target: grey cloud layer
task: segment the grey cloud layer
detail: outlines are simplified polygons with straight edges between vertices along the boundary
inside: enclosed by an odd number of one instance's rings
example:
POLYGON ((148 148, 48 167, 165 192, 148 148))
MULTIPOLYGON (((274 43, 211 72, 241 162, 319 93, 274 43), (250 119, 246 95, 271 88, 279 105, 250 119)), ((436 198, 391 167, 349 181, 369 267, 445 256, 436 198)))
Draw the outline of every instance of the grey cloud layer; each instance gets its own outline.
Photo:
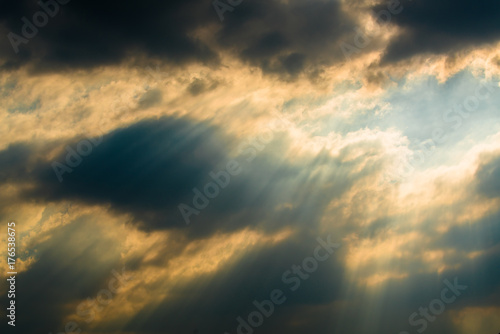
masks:
MULTIPOLYGON (((3 38, 0 56, 6 60, 3 68, 12 68, 31 61, 40 69, 60 69, 66 67, 89 67, 119 63, 130 56, 142 54, 168 62, 180 64, 196 61, 207 64, 217 64, 218 52, 222 50, 233 52, 242 59, 262 68, 266 72, 276 72, 294 75, 304 70, 307 65, 327 65, 340 58, 340 51, 336 44, 340 37, 353 28, 353 23, 337 1, 292 1, 287 4, 277 1, 260 1, 244 2, 235 11, 226 13, 225 23, 220 23, 210 1, 204 0, 190 0, 181 2, 168 2, 158 1, 136 2, 110 1, 95 3, 73 1, 60 7, 58 13, 27 43, 19 44, 19 54, 15 54, 8 38, 3 38), (201 29, 213 29, 209 26, 215 26, 217 44, 209 47, 207 42, 193 37, 194 32, 201 29)), ((3 2, 0 6, 0 22, 6 32, 12 32, 22 37, 23 17, 27 17, 31 23, 33 14, 40 10, 29 1, 24 0, 14 3, 3 2)))
MULTIPOLYGON (((465 49, 472 46, 477 46, 498 41, 500 37, 500 4, 494 0, 483 0, 479 1, 461 0, 456 1, 448 0, 439 1, 423 0, 421 1, 402 1, 404 9, 401 13, 392 17, 391 23, 396 25, 400 28, 400 33, 390 43, 385 53, 384 62, 393 62, 408 58, 415 55, 428 53, 435 54, 444 54, 465 49)), ((377 11, 384 9, 385 4, 381 4, 373 9, 377 11)))
MULTIPOLYGON (((15 2, 1 2, 0 7, 0 27, 4 37, 0 42, 1 47, 0 58, 4 60, 3 68, 7 70, 30 62, 38 70, 57 70, 117 64, 131 57, 148 57, 179 65, 194 62, 217 67, 220 52, 229 52, 250 65, 259 67, 266 73, 276 73, 290 79, 303 72, 313 75, 323 67, 345 61, 338 43, 352 41, 355 31, 357 13, 348 11, 337 0, 321 1, 244 1, 232 11, 225 12, 224 21, 220 22, 211 2, 207 0, 191 0, 179 2, 149 1, 145 2, 107 1, 96 3, 73 1, 61 6, 57 14, 48 21, 28 43, 19 45, 20 52, 16 55, 7 36, 10 31, 22 37, 23 17, 32 22, 32 16, 42 8, 27 0, 15 2), (213 38, 195 37, 198 31, 209 31, 213 38)), ((500 10, 497 2, 485 0, 480 2, 446 0, 438 2, 424 1, 402 1, 403 11, 391 18, 391 24, 400 27, 399 35, 393 39, 385 51, 384 62, 398 61, 422 53, 444 53, 457 51, 471 46, 498 41, 500 34, 500 10)), ((371 9, 377 12, 388 7, 385 2, 371 9)))

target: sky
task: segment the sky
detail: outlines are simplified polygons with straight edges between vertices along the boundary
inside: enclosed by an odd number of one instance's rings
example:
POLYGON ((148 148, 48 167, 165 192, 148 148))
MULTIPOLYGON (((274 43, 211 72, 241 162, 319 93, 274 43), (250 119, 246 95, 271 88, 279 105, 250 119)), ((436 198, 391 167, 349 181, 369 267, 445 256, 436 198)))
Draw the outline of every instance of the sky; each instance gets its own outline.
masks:
POLYGON ((334 334, 357 333, 392 334, 498 334, 500 329, 500 2, 491 0, 204 0, 160 1, 0 0, 0 221, 2 225, 0 257, 1 333, 156 334, 334 334), (12 225, 15 232, 15 274, 9 274, 11 240, 7 233, 12 225))

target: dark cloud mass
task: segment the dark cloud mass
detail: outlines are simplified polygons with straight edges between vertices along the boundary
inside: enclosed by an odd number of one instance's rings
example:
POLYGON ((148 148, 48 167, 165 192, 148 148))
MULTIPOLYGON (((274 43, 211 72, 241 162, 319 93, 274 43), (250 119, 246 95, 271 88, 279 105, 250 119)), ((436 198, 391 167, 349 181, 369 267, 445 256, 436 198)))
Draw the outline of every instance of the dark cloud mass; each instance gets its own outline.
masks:
POLYGON ((242 59, 262 68, 264 72, 287 74, 293 76, 309 67, 313 69, 323 66, 327 66, 344 59, 338 43, 354 31, 354 23, 350 15, 344 11, 339 1, 307 1, 293 0, 288 2, 256 0, 242 3, 231 15, 227 15, 223 29, 217 35, 220 45, 234 48, 242 59))
POLYGON ((309 67, 315 68, 331 64, 341 59, 342 55, 337 44, 340 38, 353 31, 354 25, 349 15, 343 11, 338 1, 302 1, 296 0, 286 3, 279 1, 245 1, 233 10, 224 13, 224 21, 220 22, 210 0, 193 0, 177 2, 151 1, 132 2, 122 1, 86 2, 72 1, 60 7, 59 12, 26 43, 19 46, 20 53, 16 55, 7 37, 8 31, 22 36, 22 16, 30 18, 40 9, 33 1, 23 0, 15 3, 3 2, 0 6, 0 22, 6 35, 1 42, 2 50, 0 55, 5 61, 4 68, 11 68, 30 61, 40 69, 82 68, 119 63, 133 56, 146 56, 177 64, 192 62, 215 64, 221 51, 230 52, 253 65, 257 66, 270 73, 281 73, 294 76, 309 67), (216 35, 216 44, 209 47, 207 42, 194 37, 196 30, 212 29, 216 35))
MULTIPOLYGON (((274 73, 287 78, 293 78, 303 72, 315 73, 318 69, 345 61, 339 42, 352 42, 356 24, 356 13, 351 13, 336 0, 244 1, 221 15, 225 19, 221 22, 211 0, 167 1, 106 1, 97 3, 74 1, 59 6, 59 11, 26 43, 19 44, 19 54, 15 53, 7 36, 11 31, 22 37, 23 16, 32 22, 32 16, 42 8, 33 1, 23 0, 16 2, 3 1, 0 5, 0 29, 2 33, 0 58, 4 60, 3 68, 7 69, 30 63, 38 70, 60 70, 64 68, 80 68, 119 64, 134 57, 139 61, 145 57, 179 65, 196 62, 211 66, 218 64, 221 52, 230 53, 251 65, 259 67, 266 73, 274 73), (215 38, 196 37, 201 30, 215 38)), ((497 1, 439 1, 402 1, 403 12, 391 16, 391 23, 401 28, 385 51, 384 62, 394 62, 422 53, 445 53, 458 51, 468 47, 497 41, 500 36, 500 7, 497 1)), ((371 8, 375 12, 387 9, 387 2, 371 8)), ((361 51, 370 51, 377 42, 361 51)))
MULTIPOLYGON (((185 119, 163 118, 142 121, 127 128, 116 130, 104 136, 101 143, 94 147, 90 155, 81 157, 81 162, 69 172, 62 172, 60 183, 54 170, 53 161, 69 166, 68 152, 77 150, 83 139, 59 145, 66 148, 52 161, 42 162, 32 148, 23 144, 15 144, 0 153, 0 161, 6 161, 0 174, 3 179, 21 183, 30 181, 34 183, 23 192, 25 198, 48 201, 74 200, 90 204, 109 203, 114 211, 132 214, 134 221, 146 230, 169 229, 187 229, 192 235, 203 236, 210 235, 219 230, 231 231, 250 226, 270 231, 296 225, 306 219, 312 228, 317 223, 327 203, 347 190, 358 180, 380 166, 368 166, 356 172, 350 171, 362 161, 346 162, 326 154, 298 164, 271 165, 265 151, 249 162, 251 148, 246 148, 236 157, 232 157, 227 153, 231 150, 230 139, 225 137, 219 129, 204 123, 194 124, 185 119), (181 203, 194 207, 194 187, 204 193, 206 184, 213 181, 212 172, 216 174, 227 169, 227 162, 235 160, 240 166, 241 174, 232 177, 229 183, 201 214, 192 216, 193 223, 187 227, 178 207, 181 203), (330 166, 327 173, 320 176, 312 176, 302 171, 306 169, 330 166), (292 208, 275 208, 286 203, 292 203, 292 208), (297 189, 307 190, 308 196, 302 195, 297 189)), ((277 137, 269 146, 283 145, 277 137)), ((90 141, 99 142, 99 137, 90 141)))
MULTIPOLYGON (((6 36, 2 36, 0 56, 8 61, 5 66, 13 66, 24 62, 31 61, 42 67, 90 67, 117 63, 140 52, 148 56, 161 58, 178 64, 193 61, 205 63, 215 61, 217 56, 206 44, 191 36, 192 32, 213 20, 211 2, 200 0, 174 1, 112 1, 94 2, 73 0, 64 5, 59 5, 59 12, 44 26, 39 28, 38 34, 26 44, 20 44, 20 54, 15 54, 6 36)), ((34 14, 42 9, 33 1, 24 0, 16 2, 2 1, 0 5, 0 20, 6 33, 10 31, 20 35, 23 24, 21 17, 27 17, 31 21, 34 14)))
MULTIPOLYGON (((424 53, 441 54, 458 51, 469 47, 498 41, 500 37, 500 2, 493 0, 483 0, 479 1, 463 0, 454 1, 450 0, 436 1, 428 0, 420 1, 401 1, 403 8, 402 12, 391 17, 391 23, 401 28, 400 32, 390 43, 384 55, 384 62, 393 62, 408 58, 415 55, 424 53)), ((387 8, 385 2, 373 8, 374 12, 378 12, 387 8)))
MULTIPOLYGON (((192 194, 192 188, 199 186, 211 170, 215 169, 216 165, 225 158, 226 143, 215 133, 216 129, 205 124, 193 124, 185 120, 165 118, 156 120, 147 120, 136 124, 128 128, 116 130, 100 139, 94 138, 95 143, 101 141, 88 157, 82 157, 82 161, 72 172, 61 175, 63 182, 59 182, 53 169, 49 163, 38 165, 34 174, 38 184, 26 196, 55 201, 66 199, 80 200, 90 203, 108 202, 119 211, 132 212, 137 219, 146 223, 147 228, 156 228, 177 226, 182 227, 183 222, 177 207, 181 200, 187 201, 192 194)), ((66 149, 54 160, 66 164, 69 150, 66 149)), ((76 150, 79 141, 75 141, 66 146, 76 150)))

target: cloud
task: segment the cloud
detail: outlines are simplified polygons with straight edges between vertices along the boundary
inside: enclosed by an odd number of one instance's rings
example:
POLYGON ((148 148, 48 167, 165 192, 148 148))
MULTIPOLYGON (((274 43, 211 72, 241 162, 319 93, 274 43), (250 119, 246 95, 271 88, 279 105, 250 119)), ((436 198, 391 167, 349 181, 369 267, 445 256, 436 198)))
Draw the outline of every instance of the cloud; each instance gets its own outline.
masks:
POLYGON ((142 109, 146 109, 157 105, 162 102, 162 94, 161 90, 157 89, 151 89, 146 92, 140 99, 138 103, 138 107, 142 109))
POLYGON ((205 79, 195 78, 189 85, 186 90, 193 96, 197 96, 205 92, 210 91, 216 88, 218 88, 217 87, 219 83, 215 80, 209 78, 205 79))
MULTIPOLYGON (((63 5, 58 5, 59 9, 46 25, 38 28, 38 33, 26 43, 19 46, 20 52, 16 54, 7 38, 2 38, 0 57, 5 60, 4 68, 10 68, 29 62, 36 64, 38 70, 44 69, 60 70, 66 67, 83 68, 120 63, 128 57, 144 55, 154 58, 159 58, 175 64, 197 61, 203 63, 212 63, 217 61, 217 56, 208 46, 192 34, 213 19, 211 5, 208 1, 194 0, 175 2, 154 1, 140 2, 110 0, 98 3, 71 1, 63 5)), ((33 23, 32 16, 42 9, 31 1, 24 0, 11 4, 3 2, 0 6, 0 22, 3 32, 12 32, 22 36, 23 16, 33 23)))
MULTIPOLYGON (((16 332, 22 333, 43 332, 47 333, 51 332, 55 333, 64 328, 62 322, 64 317, 75 311, 77 304, 72 303, 95 295, 100 289, 105 288, 112 274, 111 270, 121 271, 121 267, 116 267, 120 262, 120 255, 119 250, 120 241, 115 238, 112 231, 87 216, 76 220, 65 226, 61 226, 49 234, 39 233, 37 242, 31 245, 29 251, 36 259, 27 271, 18 274, 16 278, 16 332), (25 321, 20 321, 21 315, 25 321)), ((8 302, 7 293, 3 293, 0 300, 5 306, 8 302)), ((0 326, 8 332, 5 321, 0 326)), ((18 249, 19 257, 25 257, 24 253, 18 249)))
POLYGON ((493 198, 500 197, 500 157, 497 157, 486 163, 481 164, 478 169, 476 175, 478 182, 478 192, 488 197, 493 198))
POLYGON ((89 205, 109 206, 112 211, 129 214, 136 225, 145 230, 183 230, 193 237, 205 237, 221 231, 228 232, 241 230, 247 227, 268 232, 273 232, 307 223, 309 227, 317 226, 328 204, 359 182, 376 177, 384 166, 386 143, 376 136, 355 140, 346 144, 336 154, 324 149, 315 154, 300 154, 301 150, 290 145, 292 139, 286 132, 274 129, 268 144, 251 144, 247 141, 237 145, 221 129, 206 122, 195 123, 185 118, 164 117, 157 119, 148 119, 104 135, 100 144, 92 146, 92 152, 86 156, 69 158, 85 143, 100 142, 99 138, 88 139, 76 138, 70 141, 61 141, 36 149, 26 144, 13 144, 0 153, 0 158, 7 163, 0 172, 4 180, 19 186, 22 199, 48 202, 75 201, 89 205), (226 170, 229 161, 234 161, 241 167, 241 173, 231 176, 230 182, 199 212, 190 216, 190 225, 187 226, 178 205, 183 204, 195 208, 195 190, 206 193, 206 185, 212 183, 220 172, 226 170), (64 163, 71 168, 71 173, 58 165, 62 183, 58 180, 52 162, 64 163), (369 156, 358 155, 364 148, 373 150, 369 156), (276 151, 284 155, 277 162, 272 159, 276 151), (295 156, 294 161, 289 160, 290 153, 295 156))
MULTIPOLYGON (((226 12, 224 21, 220 22, 210 0, 194 0, 175 2, 150 1, 138 2, 109 0, 98 4, 73 1, 60 6, 59 10, 46 25, 38 28, 38 33, 26 43, 18 44, 19 51, 17 55, 8 38, 2 39, 0 57, 4 61, 3 68, 10 69, 29 63, 35 71, 62 71, 67 68, 77 69, 119 64, 131 60, 155 59, 175 65, 182 65, 194 62, 211 66, 218 65, 222 53, 234 56, 250 65, 259 67, 266 73, 273 73, 292 78, 305 71, 313 72, 343 59, 343 55, 337 43, 340 39, 353 32, 354 21, 343 9, 339 0, 291 1, 244 1, 231 12, 226 12)), ((26 0, 15 3, 0 5, 0 28, 7 35, 10 31, 22 37, 23 17, 31 18, 41 8, 26 0)))
MULTIPOLYGON (((296 291, 290 291, 291 283, 285 284, 282 280, 282 275, 294 264, 301 265, 303 259, 311 255, 318 244, 315 236, 304 231, 300 234, 296 234, 275 245, 265 245, 246 250, 244 256, 226 265, 222 270, 187 281, 183 281, 169 287, 168 296, 156 305, 150 305, 139 312, 125 325, 125 330, 134 331, 175 333, 181 331, 190 332, 197 328, 202 332, 235 332, 238 325, 236 318, 240 316, 246 319, 249 313, 254 311, 253 300, 261 301, 268 298, 273 289, 281 289, 288 300, 282 306, 276 306, 275 313, 269 318, 264 320, 264 325, 258 329, 264 333, 274 332, 270 329, 279 324, 288 327, 289 321, 282 322, 282 316, 290 312, 290 308, 300 307, 305 308, 312 304, 324 304, 342 297, 341 284, 343 277, 343 270, 336 252, 325 262, 319 263, 318 270, 310 274, 310 278, 303 280, 296 291)), ((332 236, 332 241, 337 240, 332 236)))
MULTIPOLYGON (((218 138, 214 128, 202 123, 196 125, 184 120, 169 118, 162 118, 143 121, 124 129, 118 129, 105 136, 100 144, 95 145, 89 156, 82 156, 82 161, 72 172, 61 175, 63 182, 59 182, 52 166, 47 162, 34 167, 33 179, 36 183, 34 188, 28 191, 27 196, 52 201, 60 201, 64 199, 80 200, 90 204, 103 203, 110 203, 115 210, 133 213, 137 220, 146 222, 147 228, 182 227, 183 221, 179 216, 177 204, 192 195, 192 189, 201 184, 203 179, 225 156, 225 145, 222 138, 218 138)), ((55 156, 55 161, 67 164, 68 149, 55 156)), ((77 148, 79 141, 64 146, 77 148)), ((5 153, 16 151, 15 147, 10 147, 5 153)), ((94 142, 98 143, 99 139, 95 138, 94 142)))
MULTIPOLYGON (((218 174, 232 159, 228 153, 230 149, 229 140, 216 128, 205 123, 194 124, 185 119, 164 118, 145 120, 126 128, 116 130, 106 135, 88 156, 82 156, 79 164, 71 167, 73 171, 61 173, 62 183, 58 178, 51 163, 55 161, 70 165, 79 158, 68 158, 68 152, 77 150, 82 140, 61 144, 65 149, 56 154, 53 161, 42 161, 41 156, 48 153, 42 149, 38 150, 22 144, 11 145, 0 153, 1 160, 5 162, 0 174, 4 180, 24 185, 23 196, 48 202, 55 201, 74 200, 92 204, 110 204, 113 210, 132 214, 135 222, 145 229, 183 229, 187 227, 177 205, 183 203, 193 207, 194 187, 203 192, 206 184, 214 181, 211 172, 218 174)), ((210 206, 196 217, 196 224, 189 229, 195 234, 210 234, 219 229, 234 230, 253 224, 275 214, 274 207, 291 199, 289 194, 280 199, 280 194, 286 193, 286 189, 293 189, 295 182, 302 182, 305 188, 311 187, 318 181, 300 172, 302 166, 280 165, 270 165, 264 155, 252 161, 256 169, 252 169, 246 152, 253 149, 246 148, 244 155, 238 158, 241 165, 248 164, 241 176, 234 176, 227 189, 221 189, 219 196, 213 200, 210 206), (294 181, 287 185, 286 180, 294 181)), ((319 202, 308 201, 299 209, 313 221, 320 215, 320 209, 329 200, 318 198, 319 202)), ((292 215, 299 207, 292 210, 284 209, 278 214, 289 223, 299 220, 292 215)), ((350 184, 339 179, 336 194, 350 184)), ((286 225, 277 221, 265 228, 272 229, 286 225)), ((298 201, 300 196, 296 193, 294 201, 298 201)), ((100 139, 94 138, 91 142, 98 143, 100 139)))
MULTIPOLYGON (((209 179, 208 172, 220 169, 228 159, 237 159, 243 164, 247 155, 233 157, 234 145, 221 129, 204 122, 196 123, 188 119, 165 117, 145 120, 105 135, 102 141, 62 183, 58 183, 44 149, 26 144, 15 144, 0 153, 2 176, 11 183, 26 187, 22 201, 72 201, 87 205, 110 206, 112 214, 130 214, 151 238, 137 240, 137 246, 157 242, 133 254, 127 252, 131 245, 130 237, 122 248, 117 240, 98 241, 82 237, 103 230, 113 233, 117 228, 103 219, 99 228, 80 218, 66 227, 51 231, 52 238, 40 248, 42 257, 23 276, 37 277, 54 261, 66 264, 54 245, 60 245, 71 259, 81 248, 88 263, 79 262, 78 273, 71 269, 53 283, 63 285, 50 311, 63 316, 46 317, 46 323, 33 315, 32 321, 46 328, 57 325, 67 313, 57 313, 65 307, 94 294, 105 284, 106 275, 90 273, 77 284, 80 290, 67 290, 60 280, 71 282, 94 263, 95 251, 89 244, 95 244, 97 249, 107 249, 106 271, 119 253, 125 262, 133 261, 136 271, 144 274, 135 293, 125 293, 117 316, 96 321, 93 332, 133 331, 143 333, 192 331, 197 328, 202 332, 235 332, 238 316, 246 317, 253 309, 252 301, 266 299, 273 288, 288 289, 281 281, 282 273, 311 254, 316 237, 331 233, 333 240, 342 240, 343 249, 314 273, 296 292, 287 294, 287 301, 258 329, 264 333, 275 333, 278 327, 295 334, 314 331, 320 333, 361 331, 369 327, 373 333, 397 332, 408 329, 408 316, 439 296, 445 278, 452 280, 455 276, 470 289, 436 321, 429 325, 428 333, 446 333, 455 330, 451 315, 467 306, 496 306, 498 280, 494 265, 498 255, 498 213, 439 233, 437 229, 456 216, 449 217, 441 202, 446 195, 443 189, 451 189, 450 180, 427 176, 429 184, 440 183, 441 187, 433 187, 423 184, 406 198, 398 192, 378 183, 386 152, 383 141, 372 131, 359 132, 335 154, 322 150, 289 158, 290 138, 277 131, 275 138, 230 184, 190 226, 169 222, 180 200, 191 201, 191 187, 202 187, 209 179), (262 239, 288 229, 290 233, 275 242, 237 243, 243 249, 236 253, 227 244, 213 251, 231 255, 221 261, 209 251, 224 239, 231 239, 237 230, 242 238, 254 237, 251 230, 257 230, 262 239), (355 234, 371 252, 362 253, 366 264, 352 274, 349 252, 359 246, 355 238, 350 239, 348 233, 355 234), (374 292, 362 284, 363 280, 375 274, 386 275, 374 292), (445 255, 438 262, 444 269, 436 272, 430 256, 441 252, 445 255), (198 258, 191 270, 194 274, 183 273, 181 278, 173 279, 173 272, 191 268, 189 260, 198 258), (210 270, 202 270, 209 260, 218 264, 210 270), (155 240, 159 233, 168 233, 168 238, 155 240), (198 242, 208 242, 211 247, 200 247, 198 242), (398 206, 407 210, 398 213, 398 206)), ((476 194, 467 187, 475 181, 465 175, 466 184, 452 183, 469 197, 460 199, 472 201, 476 194)), ((57 147, 76 146, 78 139, 57 143, 57 147)), ((66 153, 54 154, 55 160, 64 161, 66 153)), ((57 286, 44 281, 47 292, 57 286)), ((41 303, 32 303, 33 310, 42 310, 41 303)), ((462 202, 455 199, 451 203, 462 206, 462 202)))
MULTIPOLYGON (((392 16, 391 23, 399 27, 397 35, 390 42, 383 57, 383 63, 395 62, 423 54, 447 54, 498 41, 500 37, 500 4, 493 0, 487 0, 477 3, 467 0, 460 0, 456 1, 448 0, 441 1, 423 0, 421 1, 402 1, 404 9, 401 13, 392 16)), ((386 3, 372 7, 375 12, 385 9, 386 3)))
POLYGON ((331 65, 343 59, 343 55, 338 45, 339 41, 353 31, 355 25, 350 15, 344 11, 339 1, 306 1, 294 0, 285 2, 279 1, 260 1, 242 2, 233 12, 227 13, 223 28, 217 34, 217 39, 220 45, 237 53, 240 58, 251 65, 260 67, 265 73, 277 73, 286 77, 293 77, 307 70, 312 71, 331 65))

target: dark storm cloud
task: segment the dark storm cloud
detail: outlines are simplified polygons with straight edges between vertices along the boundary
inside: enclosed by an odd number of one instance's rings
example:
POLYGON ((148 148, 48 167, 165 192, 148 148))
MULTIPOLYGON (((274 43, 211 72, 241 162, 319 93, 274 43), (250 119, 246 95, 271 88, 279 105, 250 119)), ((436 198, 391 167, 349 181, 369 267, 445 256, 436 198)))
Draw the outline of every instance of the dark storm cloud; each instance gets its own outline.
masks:
MULTIPOLYGON (((82 156, 80 163, 69 172, 62 173, 63 169, 59 169, 62 183, 58 179, 50 162, 35 158, 41 154, 21 144, 12 145, 0 153, 0 161, 6 161, 0 173, 2 179, 31 185, 23 191, 24 198, 48 202, 70 200, 93 204, 109 204, 114 211, 132 214, 134 221, 146 230, 165 229, 186 229, 191 235, 206 236, 218 231, 234 231, 249 226, 270 231, 305 223, 312 228, 319 222, 326 206, 332 199, 341 195, 358 180, 374 172, 376 166, 357 168, 362 161, 345 162, 324 152, 315 157, 292 164, 285 162, 275 164, 265 151, 258 152, 253 148, 244 146, 242 153, 235 158, 241 169, 241 174, 231 176, 229 183, 212 199, 207 207, 190 216, 190 226, 187 225, 177 205, 182 203, 194 208, 194 188, 206 194, 205 186, 214 181, 211 172, 216 174, 227 169, 228 162, 234 160, 228 154, 231 147, 229 138, 225 138, 221 130, 205 123, 194 124, 186 119, 164 118, 142 121, 127 128, 116 130, 106 135, 88 156, 82 156), (310 173, 317 168, 321 173, 310 173)), ((82 140, 69 143, 58 143, 65 149, 53 160, 66 165, 69 152, 77 150, 82 140)), ((286 151, 285 139, 276 132, 275 139, 266 146, 276 152, 286 151)))
MULTIPOLYGON (((498 41, 500 37, 500 3, 495 0, 484 0, 480 1, 462 0, 455 1, 451 0, 436 1, 430 0, 420 0, 418 1, 401 1, 404 8, 402 12, 392 16, 391 23, 398 26, 402 29, 389 45, 384 56, 383 60, 387 62, 399 61, 423 53, 441 54, 457 51, 469 47, 498 41)), ((383 3, 374 8, 375 13, 386 8, 387 4, 383 3)))
POLYGON ((235 50, 243 60, 247 61, 252 65, 259 66, 266 73, 278 73, 293 76, 309 68, 314 69, 330 65, 344 58, 338 43, 341 39, 347 39, 346 35, 352 33, 354 29, 354 24, 349 15, 342 8, 338 1, 307 1, 293 0, 289 2, 256 0, 243 2, 232 12, 226 12, 223 29, 217 35, 219 43, 223 46, 235 50))
MULTIPOLYGON (((354 25, 348 14, 343 11, 339 2, 335 0, 325 1, 320 0, 308 1, 294 0, 287 3, 280 1, 244 1, 231 12, 224 12, 225 21, 220 22, 211 0, 165 1, 144 1, 140 2, 108 1, 93 3, 86 1, 71 1, 67 4, 61 5, 57 14, 49 18, 48 24, 38 29, 38 33, 25 44, 19 44, 19 54, 15 53, 7 36, 10 31, 22 37, 22 17, 27 17, 32 23, 32 15, 42 9, 32 1, 24 0, 0 5, 0 27, 3 34, 0 57, 6 60, 3 68, 12 68, 31 61, 40 69, 60 70, 65 67, 91 67, 118 63, 139 53, 168 62, 179 64, 195 61, 206 64, 217 64, 218 52, 227 51, 268 73, 276 73, 294 76, 308 68, 316 69, 344 59, 337 42, 353 31, 354 25), (209 48, 206 42, 193 37, 193 31, 214 28, 217 43, 209 48)), ((194 87, 192 92, 196 93, 198 89, 194 87)))
POLYGON ((44 154, 52 149, 56 149, 59 143, 49 143, 42 145, 23 143, 15 143, 10 145, 4 150, 0 152, 0 182, 4 183, 11 181, 21 180, 29 175, 33 171, 32 167, 37 165, 38 161, 42 160, 44 154))
POLYGON ((23 16, 33 23, 32 16, 42 8, 33 0, 22 0, 14 2, 3 1, 0 5, 0 27, 2 32, 0 57, 8 60, 4 67, 16 66, 32 60, 39 66, 59 69, 64 66, 75 67, 88 67, 118 63, 138 51, 152 57, 160 57, 164 60, 180 64, 191 60, 206 63, 215 61, 217 57, 205 44, 190 35, 195 29, 213 21, 211 1, 203 0, 171 1, 123 1, 109 0, 100 2, 74 1, 59 6, 59 10, 46 25, 38 28, 38 33, 25 44, 20 44, 18 54, 15 53, 7 36, 10 31, 22 37, 23 16))
MULTIPOLYGON (((34 177, 38 185, 26 196, 53 201, 59 201, 64 199, 77 200, 89 203, 110 203, 114 209, 123 212, 132 212, 135 218, 146 223, 147 228, 163 228, 177 226, 181 227, 183 222, 176 207, 182 199, 186 200, 192 193, 192 188, 201 185, 204 177, 220 162, 224 160, 226 147, 223 139, 215 134, 216 129, 204 124, 193 124, 185 120, 162 118, 144 121, 124 129, 120 129, 106 135, 89 156, 82 157, 82 161, 72 172, 61 175, 64 182, 58 181, 51 165, 41 165, 37 167, 34 177)), ((54 160, 66 164, 67 150, 54 160)), ((69 143, 69 147, 77 149, 78 142, 69 143)))
POLYGON ((21 177, 27 173, 27 170, 26 170, 29 158, 32 153, 32 149, 29 145, 25 144, 12 144, 5 150, 0 152, 0 181, 5 182, 10 178, 16 179, 21 177))
MULTIPOLYGON (((76 68, 117 64, 135 55, 160 59, 166 63, 181 64, 197 62, 209 65, 217 65, 219 52, 229 52, 251 65, 259 67, 266 73, 276 73, 289 79, 305 71, 312 73, 322 68, 345 60, 338 43, 353 41, 356 13, 347 13, 338 0, 245 1, 224 14, 224 21, 220 22, 211 0, 125 2, 112 0, 96 3, 73 1, 60 6, 59 11, 25 44, 19 44, 19 53, 15 53, 7 35, 11 32, 22 37, 23 16, 32 22, 32 16, 42 8, 33 1, 24 0, 16 2, 4 2, 0 4, 0 31, 4 37, 0 41, 0 58, 4 60, 3 68, 8 69, 30 62, 39 70, 60 70, 67 67, 76 68), (194 37, 195 31, 212 29, 215 34, 214 43, 194 37)), ((422 53, 445 53, 496 41, 500 36, 500 5, 495 0, 485 0, 478 3, 466 0, 454 1, 448 0, 437 2, 430 0, 416 1, 402 1, 403 12, 391 16, 391 23, 401 28, 386 50, 384 61, 397 61, 422 53)), ((387 9, 387 2, 373 8, 375 13, 387 9)))

